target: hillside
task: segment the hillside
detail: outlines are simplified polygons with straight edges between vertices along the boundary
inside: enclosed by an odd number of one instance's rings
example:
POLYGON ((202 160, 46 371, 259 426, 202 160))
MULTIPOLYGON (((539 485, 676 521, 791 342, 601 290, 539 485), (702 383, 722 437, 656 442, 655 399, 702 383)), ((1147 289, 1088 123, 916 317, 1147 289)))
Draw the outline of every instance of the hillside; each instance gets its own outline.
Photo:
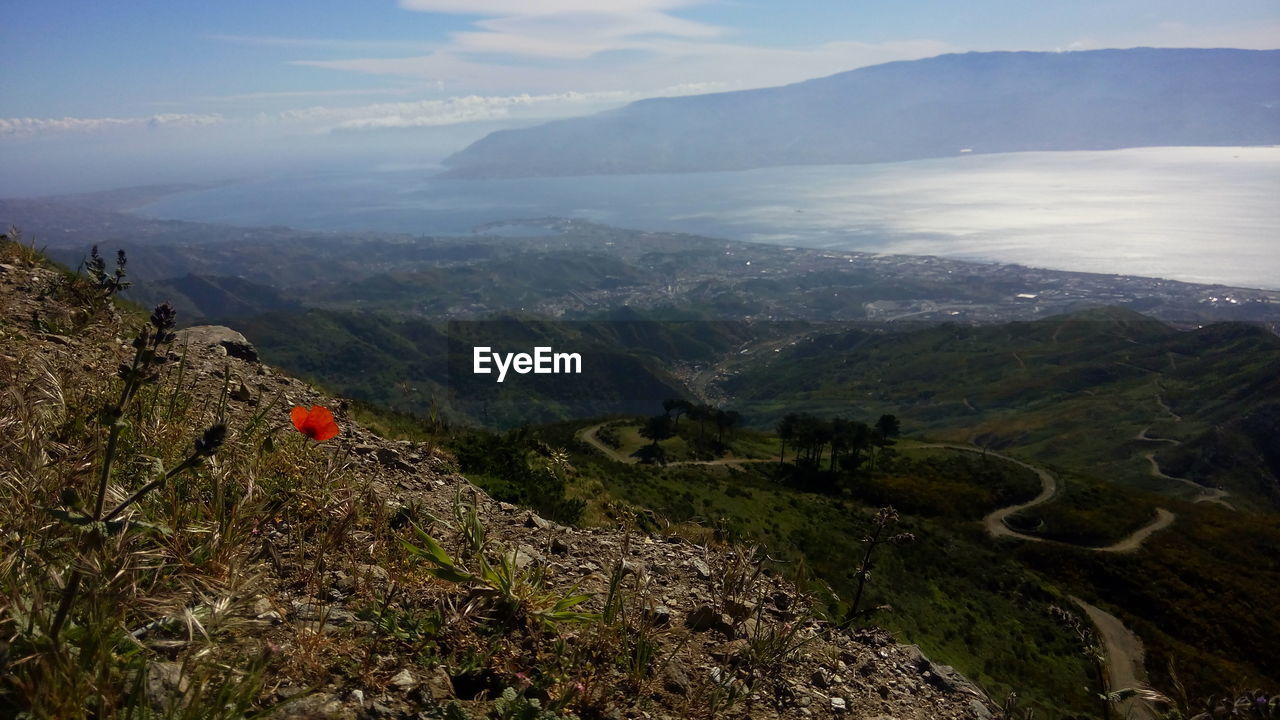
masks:
POLYGON ((1102 309, 1030 322, 980 327, 946 324, 910 332, 863 330, 830 332, 736 367, 721 389, 766 426, 785 411, 806 409, 822 413, 853 411, 868 416, 891 411, 936 436, 998 448, 1017 447, 1047 462, 1109 477, 1113 482, 1196 498, 1205 490, 1153 475, 1148 453, 1169 469, 1166 474, 1190 478, 1206 488, 1223 487, 1271 510, 1280 505, 1280 477, 1274 471, 1275 398, 1280 397, 1280 339, 1262 327, 1240 323, 1220 323, 1184 332, 1125 309, 1102 309), (1195 453, 1205 447, 1218 448, 1215 452, 1195 453))
POLYGON ((956 156, 963 152, 990 153, 1047 150, 1100 150, 1141 146, 1263 145, 1280 143, 1280 51, 1169 49, 1139 48, 1058 53, 1009 52, 969 53, 878 65, 782 87, 677 98, 650 99, 592 116, 557 121, 530 128, 495 132, 447 159, 448 176, 462 178, 720 171, 798 164, 869 163, 956 156))
POLYGON ((228 356, 225 345, 169 343, 170 314, 113 307, 99 289, 47 267, 33 252, 8 243, 0 247, 0 370, 10 390, 0 397, 0 546, 0 706, 36 717, 133 717, 153 711, 168 717, 584 717, 823 717, 874 712, 919 719, 991 717, 975 687, 878 631, 843 632, 810 613, 806 598, 731 547, 632 530, 567 528, 491 500, 450 469, 451 458, 432 446, 383 440, 343 413, 344 403, 258 363, 228 356), (338 410, 339 436, 321 445, 289 428, 289 407, 320 404, 338 410), (103 406, 117 419, 104 426, 93 418, 103 406), (138 335, 137 352, 120 341, 138 335))

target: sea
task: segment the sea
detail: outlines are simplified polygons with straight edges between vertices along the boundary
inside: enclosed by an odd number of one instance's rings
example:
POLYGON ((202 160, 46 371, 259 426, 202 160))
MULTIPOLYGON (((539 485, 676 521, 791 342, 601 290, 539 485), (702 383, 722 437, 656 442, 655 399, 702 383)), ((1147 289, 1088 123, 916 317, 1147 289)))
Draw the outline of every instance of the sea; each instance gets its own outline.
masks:
POLYGON ((136 211, 147 216, 248 226, 277 225, 329 231, 391 231, 422 235, 462 235, 487 222, 563 216, 637 230, 682 232, 745 241, 892 254, 929 255, 1057 269, 1159 277, 1196 282, 1280 290, 1280 147, 1164 147, 1117 150, 994 154, 963 153, 949 158, 869 165, 792 166, 729 172, 480 180, 445 179, 435 165, 388 164, 340 172, 262 177, 165 197, 136 211))

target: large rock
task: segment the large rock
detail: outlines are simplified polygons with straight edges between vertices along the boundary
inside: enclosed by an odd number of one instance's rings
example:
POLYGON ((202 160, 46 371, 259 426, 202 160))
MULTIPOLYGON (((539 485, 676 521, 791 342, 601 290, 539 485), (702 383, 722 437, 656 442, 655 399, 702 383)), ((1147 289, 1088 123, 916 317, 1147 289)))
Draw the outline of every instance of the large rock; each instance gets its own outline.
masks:
POLYGON ((178 332, 177 344, 189 344, 195 346, 209 346, 223 349, 227 355, 256 363, 259 358, 256 348, 250 343, 244 335, 225 326, 206 325, 191 327, 178 332))

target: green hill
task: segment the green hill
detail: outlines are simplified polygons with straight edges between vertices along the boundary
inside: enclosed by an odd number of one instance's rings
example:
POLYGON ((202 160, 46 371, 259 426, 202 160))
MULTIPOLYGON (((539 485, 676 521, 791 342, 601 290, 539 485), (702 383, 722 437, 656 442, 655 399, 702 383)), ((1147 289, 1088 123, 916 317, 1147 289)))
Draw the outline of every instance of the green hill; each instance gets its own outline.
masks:
POLYGON ((1258 326, 1226 322, 1183 332, 1128 310, 1106 309, 1035 321, 986 326, 943 325, 906 332, 854 330, 826 334, 742 364, 722 387, 755 422, 768 426, 785 411, 806 410, 829 414, 844 412, 870 416, 892 411, 929 434, 995 448, 1015 447, 1041 460, 1134 486, 1173 492, 1194 490, 1153 476, 1145 454, 1153 452, 1201 484, 1226 487, 1270 508, 1280 502, 1280 483, 1275 472, 1273 403, 1280 397, 1280 338, 1258 326), (1199 447, 1231 448, 1231 453, 1208 453, 1178 460, 1199 447))

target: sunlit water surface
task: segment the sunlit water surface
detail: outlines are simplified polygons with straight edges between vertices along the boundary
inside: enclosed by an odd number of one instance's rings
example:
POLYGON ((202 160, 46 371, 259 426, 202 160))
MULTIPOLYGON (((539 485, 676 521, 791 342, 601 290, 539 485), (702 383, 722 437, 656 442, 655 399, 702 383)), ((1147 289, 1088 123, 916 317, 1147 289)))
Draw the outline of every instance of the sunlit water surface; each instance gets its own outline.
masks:
POLYGON ((386 168, 351 174, 269 178, 167 197, 141 210, 156 217, 245 225, 286 225, 309 229, 399 231, 417 234, 461 234, 490 221, 551 216, 581 218, 626 228, 683 232, 789 245, 942 256, 1072 270, 1141 275, 1280 289, 1280 148, 1227 148, 1154 148, 1091 152, 1048 152, 983 155, 889 164, 785 167, 739 172, 497 180, 443 180, 422 169, 386 168))

